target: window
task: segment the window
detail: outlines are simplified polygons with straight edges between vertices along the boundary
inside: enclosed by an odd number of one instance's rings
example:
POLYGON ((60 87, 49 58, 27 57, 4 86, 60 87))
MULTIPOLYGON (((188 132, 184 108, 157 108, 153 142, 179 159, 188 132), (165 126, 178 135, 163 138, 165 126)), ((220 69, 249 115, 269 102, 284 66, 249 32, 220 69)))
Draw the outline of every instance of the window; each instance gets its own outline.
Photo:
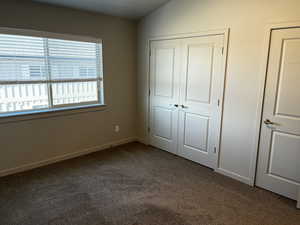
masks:
POLYGON ((102 64, 102 43, 58 39, 16 35, 0 34, 0 114, 4 115, 17 112, 30 112, 44 110, 46 111, 54 109, 70 107, 83 106, 99 105, 103 104, 103 84, 102 79, 103 75, 102 64))

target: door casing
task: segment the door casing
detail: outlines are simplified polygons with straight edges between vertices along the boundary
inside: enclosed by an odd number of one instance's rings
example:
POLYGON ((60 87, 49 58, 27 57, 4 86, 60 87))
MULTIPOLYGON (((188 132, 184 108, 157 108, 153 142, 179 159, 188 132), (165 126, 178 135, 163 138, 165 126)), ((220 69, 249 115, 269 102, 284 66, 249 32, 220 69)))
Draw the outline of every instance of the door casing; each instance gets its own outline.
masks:
POLYGON ((257 172, 256 181, 257 186, 279 193, 290 198, 295 199, 297 194, 297 187, 299 187, 299 180, 296 175, 297 155, 299 147, 297 143, 299 140, 299 121, 296 119, 298 116, 296 95, 290 93, 287 95, 290 90, 294 90, 298 86, 289 86, 297 83, 291 80, 298 68, 293 66, 299 56, 299 52, 293 51, 291 45, 296 43, 299 45, 300 28, 290 28, 288 29, 282 29, 272 30, 272 37, 268 65, 263 111, 263 119, 265 124, 261 124, 260 150, 258 156, 257 172), (266 124, 266 119, 276 122, 274 126, 266 124), (288 166, 289 161, 293 164, 288 166))
MULTIPOLYGON (((154 41, 170 40, 188 38, 199 37, 219 35, 223 35, 224 37, 224 41, 223 58, 221 75, 222 77, 222 81, 221 90, 222 96, 220 96, 220 100, 219 107, 221 108, 220 123, 220 131, 218 132, 216 140, 217 140, 216 147, 217 149, 216 154, 216 158, 215 156, 216 162, 213 164, 216 165, 214 169, 218 172, 220 146, 221 138, 222 125, 223 113, 223 107, 224 95, 226 75, 227 63, 228 42, 229 38, 229 28, 225 29, 221 29, 192 33, 178 34, 162 36, 158 36, 148 39, 147 48, 148 55, 147 66, 148 70, 147 71, 147 77, 148 81, 147 85, 147 89, 150 94, 150 58, 151 42, 154 41)), ((146 126, 149 130, 150 126, 150 110, 151 106, 150 95, 148 95, 148 99, 147 120, 146 126)), ((147 136, 145 141, 144 141, 147 145, 150 143, 149 138, 150 140, 149 132, 147 132, 147 136)))
POLYGON ((300 21, 294 21, 290 22, 271 23, 266 25, 265 32, 264 45, 262 51, 263 57, 261 66, 260 71, 260 81, 258 101, 257 107, 257 111, 256 130, 254 139, 255 141, 255 148, 252 155, 250 173, 250 184, 248 185, 255 186, 256 184, 256 177, 257 171, 258 157, 260 146, 260 142, 261 130, 263 123, 262 119, 263 117, 263 111, 265 95, 267 73, 269 57, 270 50, 271 36, 272 30, 282 29, 295 28, 300 28, 300 21))

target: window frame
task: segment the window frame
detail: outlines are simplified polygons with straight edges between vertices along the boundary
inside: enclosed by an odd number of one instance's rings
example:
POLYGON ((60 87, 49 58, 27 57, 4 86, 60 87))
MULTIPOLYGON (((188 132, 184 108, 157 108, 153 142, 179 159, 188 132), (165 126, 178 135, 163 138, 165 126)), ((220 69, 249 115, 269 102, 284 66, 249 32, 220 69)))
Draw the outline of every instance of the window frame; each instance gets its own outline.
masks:
MULTIPOLYGON (((55 33, 42 31, 38 31, 29 29, 20 29, 12 28, 0 27, 0 34, 17 35, 45 38, 48 39, 57 39, 69 41, 79 41, 100 44, 102 49, 101 53, 102 70, 102 74, 101 74, 95 78, 69 79, 50 79, 49 74, 46 74, 46 79, 31 80, 17 81, 0 81, 0 85, 27 84, 47 84, 47 91, 52 91, 52 88, 48 86, 57 83, 68 83, 85 82, 89 82, 93 81, 97 82, 97 101, 92 101, 69 104, 65 104, 53 105, 53 93, 48 93, 49 106, 46 108, 25 110, 0 113, 0 124, 2 119, 13 117, 26 116, 30 119, 34 119, 31 117, 41 114, 46 114, 50 113, 55 112, 55 115, 59 114, 60 115, 67 111, 73 113, 77 111, 80 112, 94 111, 98 109, 103 110, 104 107, 106 107, 104 96, 104 82, 103 75, 104 77, 103 43, 102 39, 92 37, 69 34, 55 33)), ((46 53, 45 60, 45 66, 48 66, 49 60, 46 53)), ((96 71, 100 70, 99 69, 99 59, 97 59, 96 64, 96 71)))

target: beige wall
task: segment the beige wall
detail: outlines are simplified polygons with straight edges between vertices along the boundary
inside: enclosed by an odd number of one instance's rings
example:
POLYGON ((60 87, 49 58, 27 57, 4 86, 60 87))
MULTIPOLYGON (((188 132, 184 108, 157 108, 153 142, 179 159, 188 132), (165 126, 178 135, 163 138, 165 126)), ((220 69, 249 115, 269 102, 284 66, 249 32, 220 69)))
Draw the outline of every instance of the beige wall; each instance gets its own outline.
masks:
POLYGON ((135 22, 114 17, 57 7, 22 1, 16 3, 12 1, 0 2, 0 27, 8 27, 32 29, 52 32, 91 36, 103 39, 104 47, 104 73, 106 102, 108 106, 105 111, 92 112, 79 114, 11 123, 4 124, 0 122, 0 172, 9 169, 79 151, 89 148, 136 136, 135 122, 136 108, 136 26, 135 22), (120 133, 115 133, 112 127, 116 124, 120 125, 120 133))
POLYGON ((138 73, 138 108, 140 125, 139 130, 139 137, 145 140, 147 131, 146 128, 148 99, 147 98, 148 83, 147 72, 147 62, 148 58, 147 49, 147 38, 156 36, 195 32, 215 29, 230 28, 230 36, 228 54, 228 65, 226 77, 222 137, 220 155, 220 167, 226 174, 249 184, 253 183, 255 171, 255 154, 257 150, 257 123, 259 116, 260 93, 263 76, 260 70, 264 62, 263 57, 263 50, 265 34, 265 28, 268 23, 273 23, 289 21, 300 20, 300 0, 254 0, 250 1, 246 0, 172 0, 167 4, 142 20, 139 24, 138 32, 139 36, 138 73))

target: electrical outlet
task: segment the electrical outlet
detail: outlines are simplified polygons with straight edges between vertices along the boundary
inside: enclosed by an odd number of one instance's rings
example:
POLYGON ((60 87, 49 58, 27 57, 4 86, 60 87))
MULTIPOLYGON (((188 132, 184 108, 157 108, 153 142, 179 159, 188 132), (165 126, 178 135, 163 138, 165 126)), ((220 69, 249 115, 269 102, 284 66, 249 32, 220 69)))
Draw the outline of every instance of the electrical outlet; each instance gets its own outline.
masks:
POLYGON ((115 128, 114 129, 117 134, 120 130, 120 129, 119 125, 115 125, 115 128))

